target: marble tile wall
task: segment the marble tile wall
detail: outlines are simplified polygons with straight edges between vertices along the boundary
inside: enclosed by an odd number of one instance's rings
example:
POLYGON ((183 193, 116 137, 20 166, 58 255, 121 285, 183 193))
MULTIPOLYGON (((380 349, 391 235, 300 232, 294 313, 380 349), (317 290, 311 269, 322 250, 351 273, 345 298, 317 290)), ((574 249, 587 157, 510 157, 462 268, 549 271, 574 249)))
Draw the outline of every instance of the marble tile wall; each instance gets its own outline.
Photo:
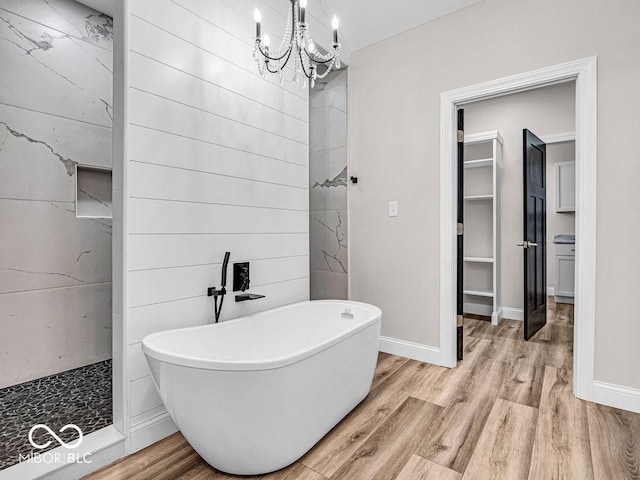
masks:
POLYGON ((347 199, 347 69, 332 73, 317 84, 310 94, 309 107, 310 134, 309 138, 310 160, 310 299, 348 299, 347 199))
POLYGON ((0 0, 0 240, 0 365, 0 388, 107 359, 111 356, 111 256, 112 228, 110 219, 77 219, 75 207, 75 169, 77 164, 111 168, 112 125, 112 20, 72 0, 0 0))

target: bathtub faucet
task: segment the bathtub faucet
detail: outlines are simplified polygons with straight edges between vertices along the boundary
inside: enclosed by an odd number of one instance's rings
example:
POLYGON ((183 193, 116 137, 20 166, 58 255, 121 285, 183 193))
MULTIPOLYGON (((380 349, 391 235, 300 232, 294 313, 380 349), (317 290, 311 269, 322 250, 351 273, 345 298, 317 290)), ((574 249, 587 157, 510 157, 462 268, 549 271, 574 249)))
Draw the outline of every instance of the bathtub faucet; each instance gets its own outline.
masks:
POLYGON ((214 296, 214 307, 215 323, 218 323, 221 313, 224 297, 226 294, 226 288, 227 269, 230 256, 230 252, 226 251, 223 262, 222 271, 221 286, 219 289, 214 287, 209 287, 207 291, 208 296, 214 296), (218 306, 218 297, 220 297, 220 303, 218 306))

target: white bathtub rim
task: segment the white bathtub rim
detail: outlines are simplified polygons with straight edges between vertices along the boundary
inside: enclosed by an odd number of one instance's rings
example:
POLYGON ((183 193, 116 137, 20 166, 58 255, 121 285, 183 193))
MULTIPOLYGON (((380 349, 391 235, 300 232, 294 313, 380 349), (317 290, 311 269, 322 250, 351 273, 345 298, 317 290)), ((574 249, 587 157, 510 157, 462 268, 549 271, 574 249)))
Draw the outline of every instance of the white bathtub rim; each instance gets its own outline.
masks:
POLYGON ((315 300, 298 302, 232 319, 224 322, 227 325, 236 322, 243 321, 262 314, 274 312, 304 304, 315 303, 333 303, 357 306, 369 311, 371 317, 350 331, 346 334, 342 333, 308 349, 294 351, 283 356, 257 361, 208 359, 197 356, 191 356, 183 354, 179 354, 167 348, 159 349, 148 346, 154 337, 170 334, 171 332, 215 328, 215 323, 201 326, 167 330, 147 335, 142 341, 142 349, 145 355, 158 361, 184 367, 220 371, 255 371, 279 369, 303 360, 329 348, 351 337, 357 333, 380 322, 382 315, 381 309, 371 304, 347 300, 315 300))

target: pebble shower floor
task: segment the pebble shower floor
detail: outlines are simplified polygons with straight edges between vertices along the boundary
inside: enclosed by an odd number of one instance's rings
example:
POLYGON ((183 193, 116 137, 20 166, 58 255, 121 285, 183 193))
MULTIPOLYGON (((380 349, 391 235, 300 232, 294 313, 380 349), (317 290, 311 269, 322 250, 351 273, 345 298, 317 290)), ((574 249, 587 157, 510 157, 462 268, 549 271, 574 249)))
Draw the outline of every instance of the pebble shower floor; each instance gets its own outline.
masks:
MULTIPOLYGON (((78 425, 84 436, 112 424, 112 360, 97 363, 5 388, 0 390, 0 471, 19 462, 20 455, 25 456, 37 450, 29 443, 28 434, 31 427, 37 424, 45 424, 57 433, 64 426, 68 424, 78 425)), ((40 430, 34 433, 34 438, 40 445, 50 440, 46 431, 40 430)), ((64 441, 72 441, 77 437, 77 433, 70 429, 58 434, 64 441)), ((49 447, 37 451, 41 453, 59 446, 54 440, 49 447)))

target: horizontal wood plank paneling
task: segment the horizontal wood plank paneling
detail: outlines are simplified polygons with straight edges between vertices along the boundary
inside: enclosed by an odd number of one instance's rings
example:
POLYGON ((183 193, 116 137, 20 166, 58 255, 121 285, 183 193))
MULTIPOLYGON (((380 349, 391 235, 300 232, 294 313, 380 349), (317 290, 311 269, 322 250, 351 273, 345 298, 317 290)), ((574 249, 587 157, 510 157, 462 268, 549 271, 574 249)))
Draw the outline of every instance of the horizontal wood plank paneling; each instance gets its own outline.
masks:
MULTIPOLYGON (((200 296, 196 297, 133 308, 129 310, 130 327, 129 338, 130 343, 140 342, 146 335, 168 329, 204 325, 213 322, 213 299, 206 296, 206 288, 200 296)), ((308 299, 309 281, 308 277, 251 289, 255 292, 267 296, 262 299, 236 303, 231 293, 224 306, 221 321, 308 299)), ((212 283, 218 283, 220 279, 212 279, 212 283)))
MULTIPOLYGON (((197 45, 181 36, 172 33, 137 16, 131 16, 131 28, 140 34, 131 39, 130 46, 133 61, 139 55, 146 56, 172 66, 242 96, 256 101, 300 120, 306 121, 308 117, 305 100, 299 96, 288 92, 280 86, 259 77, 256 70, 240 67, 213 54, 209 49, 213 44, 197 45), (154 39, 153 43, 144 40, 150 37, 154 39)), ((205 41, 211 29, 210 25, 206 23, 199 28, 205 32, 203 36, 205 41)), ((252 49, 247 47, 243 55, 252 56, 252 49)), ((300 93, 305 92, 300 87, 300 93)))
POLYGON ((309 181, 309 173, 306 165, 291 164, 270 159, 255 153, 246 152, 211 143, 206 140, 190 138, 144 127, 136 126, 130 126, 131 135, 129 145, 129 155, 132 160, 154 164, 172 166, 207 173, 214 173, 220 176, 227 176, 302 187, 306 186, 309 181))
POLYGON ((130 197, 169 200, 188 201, 223 205, 250 206, 264 208, 287 209, 303 209, 308 199, 308 189, 304 188, 222 176, 216 176, 212 179, 213 174, 142 163, 131 161, 129 165, 129 176, 131 184, 129 191, 130 197), (215 189, 211 186, 215 181, 215 189))
MULTIPOLYGON (((206 295, 208 286, 219 285, 222 268, 221 263, 212 265, 191 266, 130 272, 129 277, 129 307, 135 307, 206 295)), ((302 256, 274 259, 250 261, 251 290, 270 285, 308 277, 308 256, 302 256)), ((229 287, 231 287, 232 269, 230 264, 228 275, 229 287)))
POLYGON ((152 409, 159 407, 163 405, 161 400, 150 376, 146 376, 129 382, 129 412, 131 417, 134 417, 152 409))
POLYGON ((140 125, 192 138, 204 140, 215 144, 242 151, 261 155, 276 160, 303 165, 307 164, 308 152, 308 147, 304 139, 299 141, 280 136, 249 125, 233 122, 197 107, 187 105, 132 88, 129 92, 129 101, 131 106, 130 117, 130 122, 135 125, 140 125))
MULTIPOLYGON (((308 92, 299 85, 280 84, 277 78, 258 76, 252 54, 254 4, 251 0, 194 2, 137 0, 131 3, 129 48, 128 131, 126 180, 128 253, 127 269, 127 372, 129 383, 129 424, 135 432, 135 449, 173 430, 152 381, 140 341, 148 334, 169 329, 203 325, 213 322, 213 299, 206 296, 207 288, 219 285, 224 251, 231 251, 231 262, 251 261, 251 292, 267 296, 260 300, 236 303, 230 290, 224 304, 221 321, 309 299, 308 146, 308 92)), ((227 288, 231 286, 233 275, 230 267, 227 288)))
MULTIPOLYGON (((215 29, 231 35, 236 41, 225 52, 221 49, 217 51, 220 56, 234 62, 252 72, 257 72, 255 61, 251 55, 240 58, 234 57, 246 51, 253 52, 254 48, 255 23, 252 9, 246 9, 244 3, 224 0, 212 0, 203 5, 197 0, 178 0, 174 2, 188 12, 207 23, 215 29), (224 18, 228 20, 222 26, 218 20, 224 18)), ((290 4, 281 4, 276 8, 272 8, 262 1, 252 1, 252 7, 260 9, 262 16, 262 29, 263 35, 268 34, 272 41, 272 47, 280 44, 290 4)), ((300 97, 302 92, 292 84, 285 84, 281 87, 300 97)), ((280 84, 276 76, 266 79, 276 85, 280 84)), ((289 71, 293 72, 293 65, 291 61, 285 68, 289 71)))
POLYGON ((130 198, 129 203, 129 234, 192 234, 213 233, 226 234, 230 233, 241 234, 269 233, 273 234, 288 233, 307 233, 309 228, 307 211, 304 205, 293 206, 301 210, 284 210, 255 207, 240 207, 232 205, 223 205, 165 200, 130 198))
POLYGON ((129 266, 130 271, 200 265, 221 264, 223 258, 217 253, 233 245, 230 262, 250 261, 308 255, 309 238, 306 233, 257 234, 237 235, 232 234, 198 235, 135 235, 130 237, 128 246, 130 259, 129 266))
POLYGON ((134 54, 138 57, 132 66, 131 77, 131 83, 133 87, 162 97, 170 98, 181 103, 199 108, 236 122, 253 125, 258 128, 286 138, 306 138, 308 125, 304 118, 297 118, 263 104, 258 100, 251 99, 221 87, 205 79, 183 71, 178 68, 140 54, 134 54), (182 84, 185 88, 177 89, 171 88, 175 84, 182 84), (248 114, 250 110, 255 110, 255 114, 248 114))

